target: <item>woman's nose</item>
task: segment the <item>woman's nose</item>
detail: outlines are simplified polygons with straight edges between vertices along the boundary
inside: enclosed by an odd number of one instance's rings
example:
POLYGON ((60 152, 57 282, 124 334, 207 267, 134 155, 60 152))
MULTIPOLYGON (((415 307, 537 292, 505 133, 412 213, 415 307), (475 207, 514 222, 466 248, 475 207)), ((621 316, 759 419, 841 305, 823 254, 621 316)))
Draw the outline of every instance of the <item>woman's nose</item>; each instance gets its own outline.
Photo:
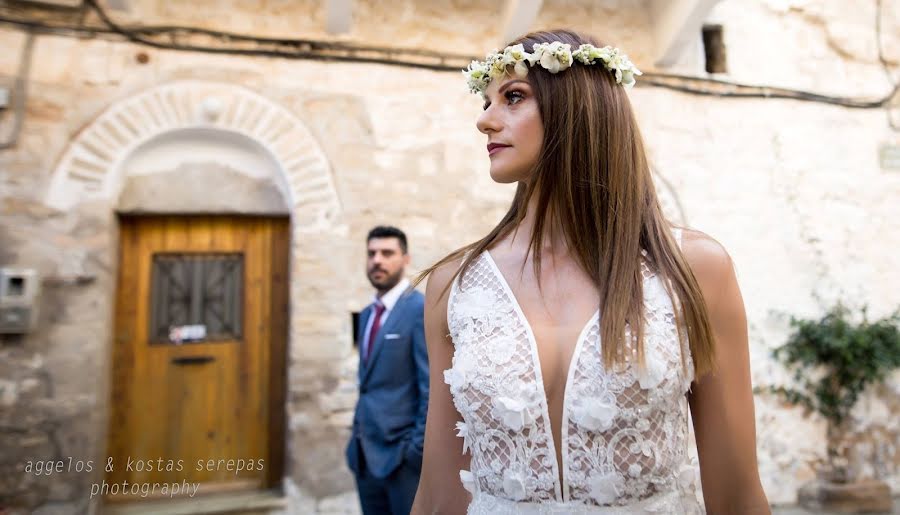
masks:
POLYGON ((491 107, 488 107, 488 109, 482 112, 476 122, 476 126, 479 131, 485 134, 499 130, 499 122, 491 107))

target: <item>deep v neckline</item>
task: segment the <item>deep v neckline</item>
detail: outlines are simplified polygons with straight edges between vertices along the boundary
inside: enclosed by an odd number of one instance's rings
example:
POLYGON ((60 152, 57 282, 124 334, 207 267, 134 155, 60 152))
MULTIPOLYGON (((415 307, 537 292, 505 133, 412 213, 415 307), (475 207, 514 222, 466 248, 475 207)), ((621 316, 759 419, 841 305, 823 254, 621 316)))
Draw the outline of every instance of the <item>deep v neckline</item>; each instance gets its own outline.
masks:
POLYGON ((561 463, 557 456, 555 441, 553 437, 552 424, 549 414, 549 402, 543 379, 541 364, 536 339, 531 325, 505 277, 502 273, 489 251, 485 249, 484 253, 493 271, 509 299, 526 331, 529 343, 536 380, 541 396, 543 416, 546 421, 545 429, 553 459, 553 473, 557 500, 567 501, 567 478, 565 465, 568 452, 568 398, 571 384, 581 351, 588 332, 599 319, 600 312, 599 307, 583 326, 576 341, 572 355, 566 369, 566 377, 563 387, 563 401, 560 428, 561 463))

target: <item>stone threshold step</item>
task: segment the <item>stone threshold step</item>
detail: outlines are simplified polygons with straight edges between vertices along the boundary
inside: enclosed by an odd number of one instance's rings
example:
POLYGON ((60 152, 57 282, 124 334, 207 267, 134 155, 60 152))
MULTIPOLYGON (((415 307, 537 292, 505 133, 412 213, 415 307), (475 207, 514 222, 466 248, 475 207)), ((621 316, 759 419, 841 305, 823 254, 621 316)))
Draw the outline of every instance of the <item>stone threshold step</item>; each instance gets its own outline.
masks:
POLYGON ((258 491, 256 492, 218 494, 188 499, 156 500, 123 504, 113 503, 106 504, 101 511, 101 515, 262 515, 266 515, 283 510, 287 507, 287 499, 275 491, 258 491))

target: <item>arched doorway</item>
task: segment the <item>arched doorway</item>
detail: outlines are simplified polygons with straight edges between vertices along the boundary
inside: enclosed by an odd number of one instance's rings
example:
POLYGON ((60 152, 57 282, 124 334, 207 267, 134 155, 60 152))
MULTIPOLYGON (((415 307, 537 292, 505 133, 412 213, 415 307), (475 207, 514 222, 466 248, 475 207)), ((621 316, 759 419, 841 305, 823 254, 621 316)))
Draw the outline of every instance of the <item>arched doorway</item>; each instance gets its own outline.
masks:
POLYGON ((99 200, 119 213, 119 253, 115 319, 111 354, 110 412, 106 454, 116 462, 106 481, 148 484, 201 483, 200 493, 239 488, 263 488, 280 482, 285 442, 284 423, 289 301, 288 272, 295 257, 291 245, 301 235, 331 229, 340 209, 328 161, 307 127, 290 112, 244 87, 200 81, 181 81, 152 89, 117 102, 82 129, 68 146, 53 174, 47 204, 64 209, 99 200))

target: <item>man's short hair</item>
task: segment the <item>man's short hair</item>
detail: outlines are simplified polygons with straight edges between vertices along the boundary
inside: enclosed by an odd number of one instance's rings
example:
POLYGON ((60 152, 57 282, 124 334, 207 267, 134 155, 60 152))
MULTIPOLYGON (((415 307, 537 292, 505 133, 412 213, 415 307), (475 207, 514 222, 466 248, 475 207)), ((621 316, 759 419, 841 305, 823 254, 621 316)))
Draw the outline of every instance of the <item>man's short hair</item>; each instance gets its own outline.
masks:
POLYGON ((376 226, 368 232, 367 243, 374 238, 397 238, 401 249, 404 255, 408 252, 408 247, 407 238, 404 232, 398 228, 391 226, 376 226))

